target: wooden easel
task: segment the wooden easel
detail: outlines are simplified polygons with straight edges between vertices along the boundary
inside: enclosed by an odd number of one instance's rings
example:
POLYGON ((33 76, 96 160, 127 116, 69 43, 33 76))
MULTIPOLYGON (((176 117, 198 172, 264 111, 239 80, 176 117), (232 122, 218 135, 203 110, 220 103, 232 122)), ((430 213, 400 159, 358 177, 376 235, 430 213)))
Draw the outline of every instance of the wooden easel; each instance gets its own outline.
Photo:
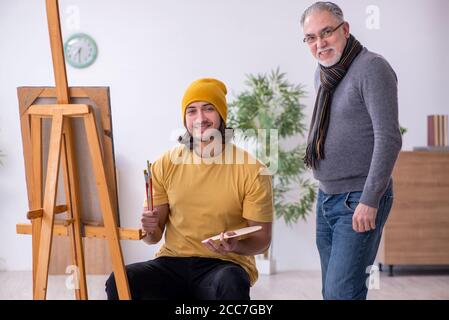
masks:
POLYGON ((93 109, 88 104, 70 104, 72 89, 68 87, 63 50, 58 5, 58 0, 46 0, 46 6, 54 71, 57 103, 50 105, 31 105, 24 114, 27 119, 22 126, 24 145, 28 144, 32 151, 31 166, 27 166, 27 175, 31 175, 28 186, 30 210, 26 216, 33 221, 31 225, 17 224, 17 232, 23 234, 32 234, 33 244, 33 299, 42 300, 46 298, 51 248, 53 235, 65 235, 70 237, 72 260, 79 270, 79 288, 75 289, 76 299, 88 299, 82 237, 102 237, 107 238, 119 299, 130 299, 131 297, 119 239, 132 239, 139 240, 143 238, 143 230, 118 228, 114 213, 115 209, 111 199, 93 109), (83 118, 103 220, 104 226, 85 226, 82 222, 79 207, 79 190, 77 168, 71 119, 75 117, 83 118), (51 118, 52 121, 45 184, 45 193, 42 192, 42 118, 51 118), (67 204, 63 205, 56 205, 58 175, 61 161, 63 170, 64 188, 67 204), (67 212, 67 218, 63 224, 55 224, 55 215, 67 212))

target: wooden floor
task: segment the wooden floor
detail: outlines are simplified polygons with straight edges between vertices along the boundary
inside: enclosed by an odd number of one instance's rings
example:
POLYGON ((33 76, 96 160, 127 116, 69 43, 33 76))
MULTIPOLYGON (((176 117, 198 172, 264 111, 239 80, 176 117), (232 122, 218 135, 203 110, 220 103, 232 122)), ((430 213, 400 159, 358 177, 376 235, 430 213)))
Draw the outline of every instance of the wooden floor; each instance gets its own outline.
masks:
MULTIPOLYGON (((382 299, 449 299, 449 271, 397 271, 394 277, 388 277, 386 272, 380 272, 378 284, 379 289, 373 289, 369 291, 368 298, 373 300, 382 299)), ((278 273, 270 276, 262 275, 251 291, 252 300, 265 299, 305 300, 310 299, 321 299, 321 277, 319 271, 294 271, 278 273)), ((32 299, 31 278, 31 272, 20 272, 0 272, 0 299, 32 299)), ((66 289, 67 276, 50 276, 47 299, 74 299, 73 291, 66 289)), ((89 299, 105 299, 104 284, 107 276, 88 276, 89 299)))

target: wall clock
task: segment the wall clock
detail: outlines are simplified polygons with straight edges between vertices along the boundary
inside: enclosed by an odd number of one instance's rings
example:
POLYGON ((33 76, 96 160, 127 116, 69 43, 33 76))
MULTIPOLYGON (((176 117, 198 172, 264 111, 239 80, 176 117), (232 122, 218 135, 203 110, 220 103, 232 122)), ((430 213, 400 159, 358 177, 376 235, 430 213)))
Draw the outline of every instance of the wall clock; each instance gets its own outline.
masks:
POLYGON ((83 33, 76 33, 68 38, 64 45, 64 49, 66 60, 70 65, 76 68, 85 68, 91 65, 96 60, 97 54, 97 47, 96 43, 94 39, 88 35, 83 33))

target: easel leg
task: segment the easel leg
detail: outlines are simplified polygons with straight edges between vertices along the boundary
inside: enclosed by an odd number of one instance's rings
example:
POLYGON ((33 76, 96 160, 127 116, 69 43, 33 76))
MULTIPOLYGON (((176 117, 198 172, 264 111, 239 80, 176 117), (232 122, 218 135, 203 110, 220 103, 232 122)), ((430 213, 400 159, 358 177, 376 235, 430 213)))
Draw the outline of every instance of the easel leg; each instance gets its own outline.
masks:
POLYGON ((42 227, 40 231, 39 250, 36 272, 36 281, 34 293, 34 300, 44 300, 46 296, 48 277, 48 271, 50 259, 50 255, 53 232, 54 216, 58 178, 58 173, 61 151, 61 145, 63 125, 63 117, 62 113, 54 115, 52 123, 46 177, 45 190, 42 223, 42 227))
POLYGON ((79 197, 78 178, 75 157, 73 151, 74 149, 71 125, 71 119, 67 118, 64 121, 64 132, 62 144, 62 159, 64 175, 64 183, 66 198, 68 209, 67 216, 72 222, 69 226, 69 232, 72 254, 72 261, 73 265, 77 266, 76 283, 75 293, 77 300, 88 300, 85 267, 81 229, 81 216, 79 208, 79 197))
MULTIPOLYGON (((31 189, 33 190, 31 202, 31 208, 42 208, 42 120, 40 117, 32 116, 28 116, 30 120, 30 125, 31 137, 30 135, 32 154, 32 170, 33 176, 32 180, 33 186, 31 189)), ((39 248, 40 233, 42 222, 42 218, 37 218, 32 220, 32 259, 33 281, 33 293, 35 292, 36 276, 39 248)))
POLYGON ((93 116, 92 110, 84 119, 85 128, 94 171, 100 204, 103 216, 104 225, 109 246, 109 251, 111 256, 113 269, 119 297, 121 299, 131 299, 127 275, 125 270, 123 257, 120 245, 117 227, 117 223, 113 213, 112 205, 106 180, 106 176, 96 126, 94 115, 93 116))

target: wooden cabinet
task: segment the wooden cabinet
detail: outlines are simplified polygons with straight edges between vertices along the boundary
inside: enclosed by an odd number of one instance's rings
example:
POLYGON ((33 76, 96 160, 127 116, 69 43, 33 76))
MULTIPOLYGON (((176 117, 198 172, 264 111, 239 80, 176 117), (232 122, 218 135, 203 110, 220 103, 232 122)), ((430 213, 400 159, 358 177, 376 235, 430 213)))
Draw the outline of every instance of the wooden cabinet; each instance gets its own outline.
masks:
POLYGON ((394 203, 383 232, 378 258, 379 263, 390 266, 390 275, 394 265, 449 265, 449 152, 401 152, 393 172, 394 186, 394 203))

